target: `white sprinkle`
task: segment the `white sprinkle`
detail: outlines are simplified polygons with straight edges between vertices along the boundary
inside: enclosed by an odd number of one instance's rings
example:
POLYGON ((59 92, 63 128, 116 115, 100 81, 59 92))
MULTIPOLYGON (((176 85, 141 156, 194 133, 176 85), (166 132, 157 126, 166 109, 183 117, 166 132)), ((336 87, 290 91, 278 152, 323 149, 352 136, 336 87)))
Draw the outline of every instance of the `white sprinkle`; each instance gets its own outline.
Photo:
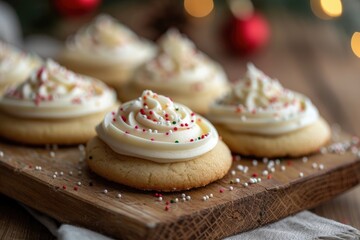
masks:
POLYGON ((207 199, 204 195, 202 198, 203 201, 206 201, 207 199))
POLYGON ((39 165, 38 170, 41 171, 42 169, 41 165, 40 167, 39 165))
POLYGON ((260 182, 262 181, 261 178, 258 178, 257 181, 260 182))
POLYGON ((181 202, 185 202, 186 200, 186 198, 184 196, 181 200, 183 201, 181 202))
POLYGON ((281 171, 285 171, 286 169, 286 168, 283 164, 281 167, 281 171))
POLYGON ((268 158, 263 158, 263 163, 267 164, 266 163, 268 162, 268 158))
POLYGON ((236 183, 240 183, 240 179, 238 178, 236 178, 235 181, 236 183))
POLYGON ((191 196, 187 195, 189 196, 186 196, 186 200, 189 201, 191 200, 191 196))
POLYGON ((267 170, 264 170, 262 173, 263 176, 267 176, 269 174, 267 170))
POLYGON ((121 193, 117 194, 117 198, 121 198, 123 196, 120 194, 121 193))
POLYGON ((169 130, 169 134, 172 134, 174 132, 171 130, 169 130))
POLYGON ((0 151, 0 157, 4 157, 4 155, 3 151, 0 151))
POLYGON ((58 175, 58 172, 54 172, 55 175, 58 175))
POLYGON ((152 132, 157 133, 158 133, 158 130, 155 130, 152 132))
POLYGON ((231 175, 236 175, 236 171, 234 170, 232 170, 231 173, 231 175))
POLYGON ((249 179, 250 183, 254 184, 255 182, 256 184, 256 179, 252 178, 249 179))
POLYGON ((312 166, 315 170, 318 166, 318 164, 317 163, 313 163, 312 166))
POLYGON ((82 184, 80 181, 76 184, 79 186, 83 185, 82 184))
POLYGON ((78 148, 80 151, 84 151, 85 150, 85 146, 81 144, 78 146, 78 148))
POLYGON ((243 173, 247 173, 249 168, 246 166, 245 166, 243 170, 243 173))
POLYGON ((152 133, 152 129, 148 129, 148 132, 151 133, 152 133))
POLYGON ((300 172, 299 175, 300 178, 304 177, 304 173, 302 172, 300 172))
POLYGON ((210 196, 208 197, 213 198, 213 194, 212 193, 208 195, 210 196))
POLYGON ((281 161, 278 159, 275 160, 276 165, 280 165, 281 161))
POLYGON ((60 174, 62 176, 65 174, 61 171, 60 174))
POLYGON ((244 187, 248 187, 248 183, 244 183, 244 185, 243 183, 244 187))
POLYGON ((69 171, 69 175, 72 176, 73 174, 73 172, 71 171, 69 171))
POLYGON ((258 165, 258 161, 257 160, 253 160, 252 163, 253 166, 257 166, 258 165))
POLYGON ((51 158, 55 157, 55 152, 52 151, 49 153, 50 157, 53 157, 51 158))
POLYGON ((246 121, 247 117, 246 119, 246 116, 241 116, 241 121, 246 121))
POLYGON ((175 199, 176 204, 179 200, 178 198, 175 198, 175 199))
POLYGON ((324 165, 323 164, 319 164, 319 169, 322 170, 324 169, 324 165))
POLYGON ((244 169, 243 165, 237 165, 237 169, 241 171, 245 170, 244 169))
POLYGON ((181 195, 182 198, 185 198, 186 196, 185 192, 184 194, 183 192, 181 195))
POLYGON ((233 191, 234 189, 233 185, 232 187, 231 185, 229 188, 230 191, 233 191))
POLYGON ((56 177, 55 173, 53 176, 53 179, 57 178, 56 177))
POLYGON ((104 194, 107 194, 108 192, 107 188, 106 190, 105 188, 103 191, 104 194))
POLYGON ((275 172, 275 168, 273 167, 269 170, 273 173, 275 172))
POLYGON ((164 199, 162 197, 158 197, 158 201, 162 201, 164 199))
POLYGON ((146 105, 145 104, 144 109, 148 109, 148 106, 146 105))
POLYGON ((307 163, 308 161, 308 157, 303 157, 302 159, 303 163, 307 163))

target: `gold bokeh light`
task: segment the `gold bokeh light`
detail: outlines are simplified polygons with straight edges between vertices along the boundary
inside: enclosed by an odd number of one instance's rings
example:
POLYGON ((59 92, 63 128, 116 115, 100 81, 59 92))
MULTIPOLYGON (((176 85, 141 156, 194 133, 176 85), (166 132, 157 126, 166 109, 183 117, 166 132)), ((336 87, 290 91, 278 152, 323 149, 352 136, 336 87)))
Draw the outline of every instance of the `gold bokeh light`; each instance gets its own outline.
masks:
POLYGON ((342 15, 343 10, 343 6, 341 0, 310 0, 310 2, 311 8, 314 14, 318 17, 326 20, 338 17, 342 15))
POLYGON ((353 52, 356 56, 360 58, 360 32, 356 32, 352 35, 351 42, 351 47, 353 52))
POLYGON ((204 17, 210 14, 214 7, 214 3, 213 0, 184 0, 184 7, 187 13, 192 16, 194 17, 198 17, 199 18, 204 17))

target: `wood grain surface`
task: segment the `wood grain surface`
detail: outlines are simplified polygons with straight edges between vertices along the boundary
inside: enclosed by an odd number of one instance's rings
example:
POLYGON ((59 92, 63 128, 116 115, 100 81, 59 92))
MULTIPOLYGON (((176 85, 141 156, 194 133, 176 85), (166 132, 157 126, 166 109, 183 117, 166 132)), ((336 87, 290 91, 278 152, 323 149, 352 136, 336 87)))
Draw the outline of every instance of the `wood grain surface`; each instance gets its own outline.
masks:
MULTIPOLYGON (((247 61, 252 61, 271 76, 276 77, 287 87, 308 95, 318 107, 327 120, 333 123, 337 123, 348 132, 360 135, 360 113, 358 109, 360 82, 357 78, 360 74, 360 60, 353 55, 350 49, 350 38, 329 22, 304 19, 297 16, 291 15, 281 10, 269 14, 272 33, 272 40, 269 46, 258 54, 250 57, 237 57, 226 54, 219 43, 219 34, 217 27, 221 24, 217 22, 205 25, 194 24, 188 33, 203 50, 213 57, 221 62, 233 81, 245 72, 244 66, 247 61)), ((0 238, 24 239, 39 236, 43 239, 52 239, 51 234, 27 214, 12 200, 0 195, 0 238)), ((348 224, 360 229, 360 186, 346 193, 313 209, 316 214, 348 224)), ((133 18, 135 11, 130 9, 122 10, 116 9, 111 11, 116 14, 119 18, 134 29, 146 36, 146 30, 141 28, 141 22, 145 19, 136 13, 137 18, 133 18)))
MULTIPOLYGON (((138 191, 102 179, 89 171, 84 161, 84 150, 80 148, 71 148, 49 149, 20 146, 13 144, 0 143, 3 154, 0 158, 0 192, 48 215, 61 222, 74 224, 95 230, 117 238, 132 239, 216 239, 261 226, 302 210, 310 208, 347 190, 360 182, 360 158, 349 150, 338 153, 320 153, 310 156, 308 160, 295 159, 267 160, 259 160, 234 158, 232 169, 226 177, 205 187, 184 192, 192 198, 183 202, 181 193, 163 194, 161 201, 151 192, 138 191), (251 185, 251 177, 259 179, 262 181, 251 185), (213 197, 204 202, 203 197, 212 193, 213 197), (240 171, 243 167, 248 167, 248 172, 240 171), (241 183, 236 183, 236 178, 240 179, 241 183), (172 203, 177 197, 179 202, 172 203), (319 167, 313 168, 314 162, 319 167), (120 192, 122 198, 117 197, 120 192), (249 186, 242 185, 247 182, 249 186)), ((334 132, 335 143, 342 145, 353 140, 349 135, 342 136, 334 132)), ((353 148, 357 148, 359 144, 354 142, 353 148)), ((335 148, 331 145, 328 151, 335 148)))

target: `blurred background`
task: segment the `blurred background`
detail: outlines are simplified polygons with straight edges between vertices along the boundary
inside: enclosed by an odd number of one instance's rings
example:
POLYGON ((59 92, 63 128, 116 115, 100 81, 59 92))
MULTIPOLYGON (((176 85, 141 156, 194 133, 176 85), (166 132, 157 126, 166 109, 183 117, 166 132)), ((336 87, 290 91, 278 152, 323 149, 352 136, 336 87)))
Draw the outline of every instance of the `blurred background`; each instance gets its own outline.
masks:
MULTIPOLYGON (((321 113, 332 125, 335 130, 341 128, 352 135, 360 135, 360 4, 360 0, 300 0, 296 1, 278 0, 228 0, 134 0, 130 1, 120 0, 0 0, 0 39, 45 57, 56 57, 67 37, 101 13, 107 13, 118 19, 141 36, 156 41, 169 27, 176 27, 196 43, 198 48, 223 65, 231 81, 237 80, 244 74, 246 63, 251 61, 270 76, 278 79, 286 87, 308 95, 319 109, 321 113)), ((360 228, 360 187, 356 189, 312 210, 323 216, 360 228)))
POLYGON ((0 39, 45 57, 55 57, 67 37, 89 22, 100 13, 107 13, 118 19, 141 36, 156 41, 169 27, 175 27, 190 37, 202 51, 222 64, 232 81, 239 79, 245 70, 246 62, 251 61, 266 73, 278 79, 287 87, 309 95, 318 106, 323 115, 331 122, 339 124, 349 132, 360 135, 360 112, 357 105, 360 86, 360 0, 303 0, 297 1, 275 0, 270 1, 260 0, 137 0, 130 1, 118 0, 12 0, 0 1, 0 39))

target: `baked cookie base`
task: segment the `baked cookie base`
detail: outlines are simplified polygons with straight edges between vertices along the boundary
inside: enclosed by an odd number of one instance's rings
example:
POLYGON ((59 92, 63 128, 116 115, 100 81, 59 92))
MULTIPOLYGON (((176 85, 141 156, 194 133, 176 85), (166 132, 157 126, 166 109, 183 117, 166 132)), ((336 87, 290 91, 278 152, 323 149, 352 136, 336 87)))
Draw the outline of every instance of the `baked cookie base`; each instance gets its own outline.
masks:
POLYGON ((57 59, 60 64, 73 71, 80 74, 92 77, 98 79, 102 81, 108 85, 115 88, 120 88, 132 78, 136 65, 132 66, 123 66, 123 64, 115 64, 107 65, 101 64, 97 65, 93 64, 80 63, 72 59, 63 56, 57 59))
POLYGON ((296 157, 310 154, 318 150, 330 140, 331 132, 328 125, 324 119, 320 118, 318 121, 306 127, 287 134, 272 136, 238 133, 232 132, 220 124, 214 124, 219 133, 222 137, 223 141, 227 144, 232 151, 242 155, 273 158, 276 157, 296 157))
POLYGON ((52 120, 21 118, 9 115, 5 113, 0 113, 0 137, 1 137, 20 143, 34 145, 52 144, 69 145, 85 143, 92 137, 96 136, 95 127, 98 124, 102 121, 106 113, 116 108, 117 105, 116 105, 104 111, 98 113, 70 119, 56 119, 52 120))
POLYGON ((86 157, 88 165, 92 171, 109 180, 142 190, 154 190, 168 192, 186 190, 193 188, 204 186, 225 176, 232 164, 232 158, 229 148, 220 140, 213 150, 199 157, 189 161, 172 163, 158 163, 134 157, 121 155, 115 152, 111 149, 101 140, 97 137, 93 137, 87 144, 86 149, 86 157))

